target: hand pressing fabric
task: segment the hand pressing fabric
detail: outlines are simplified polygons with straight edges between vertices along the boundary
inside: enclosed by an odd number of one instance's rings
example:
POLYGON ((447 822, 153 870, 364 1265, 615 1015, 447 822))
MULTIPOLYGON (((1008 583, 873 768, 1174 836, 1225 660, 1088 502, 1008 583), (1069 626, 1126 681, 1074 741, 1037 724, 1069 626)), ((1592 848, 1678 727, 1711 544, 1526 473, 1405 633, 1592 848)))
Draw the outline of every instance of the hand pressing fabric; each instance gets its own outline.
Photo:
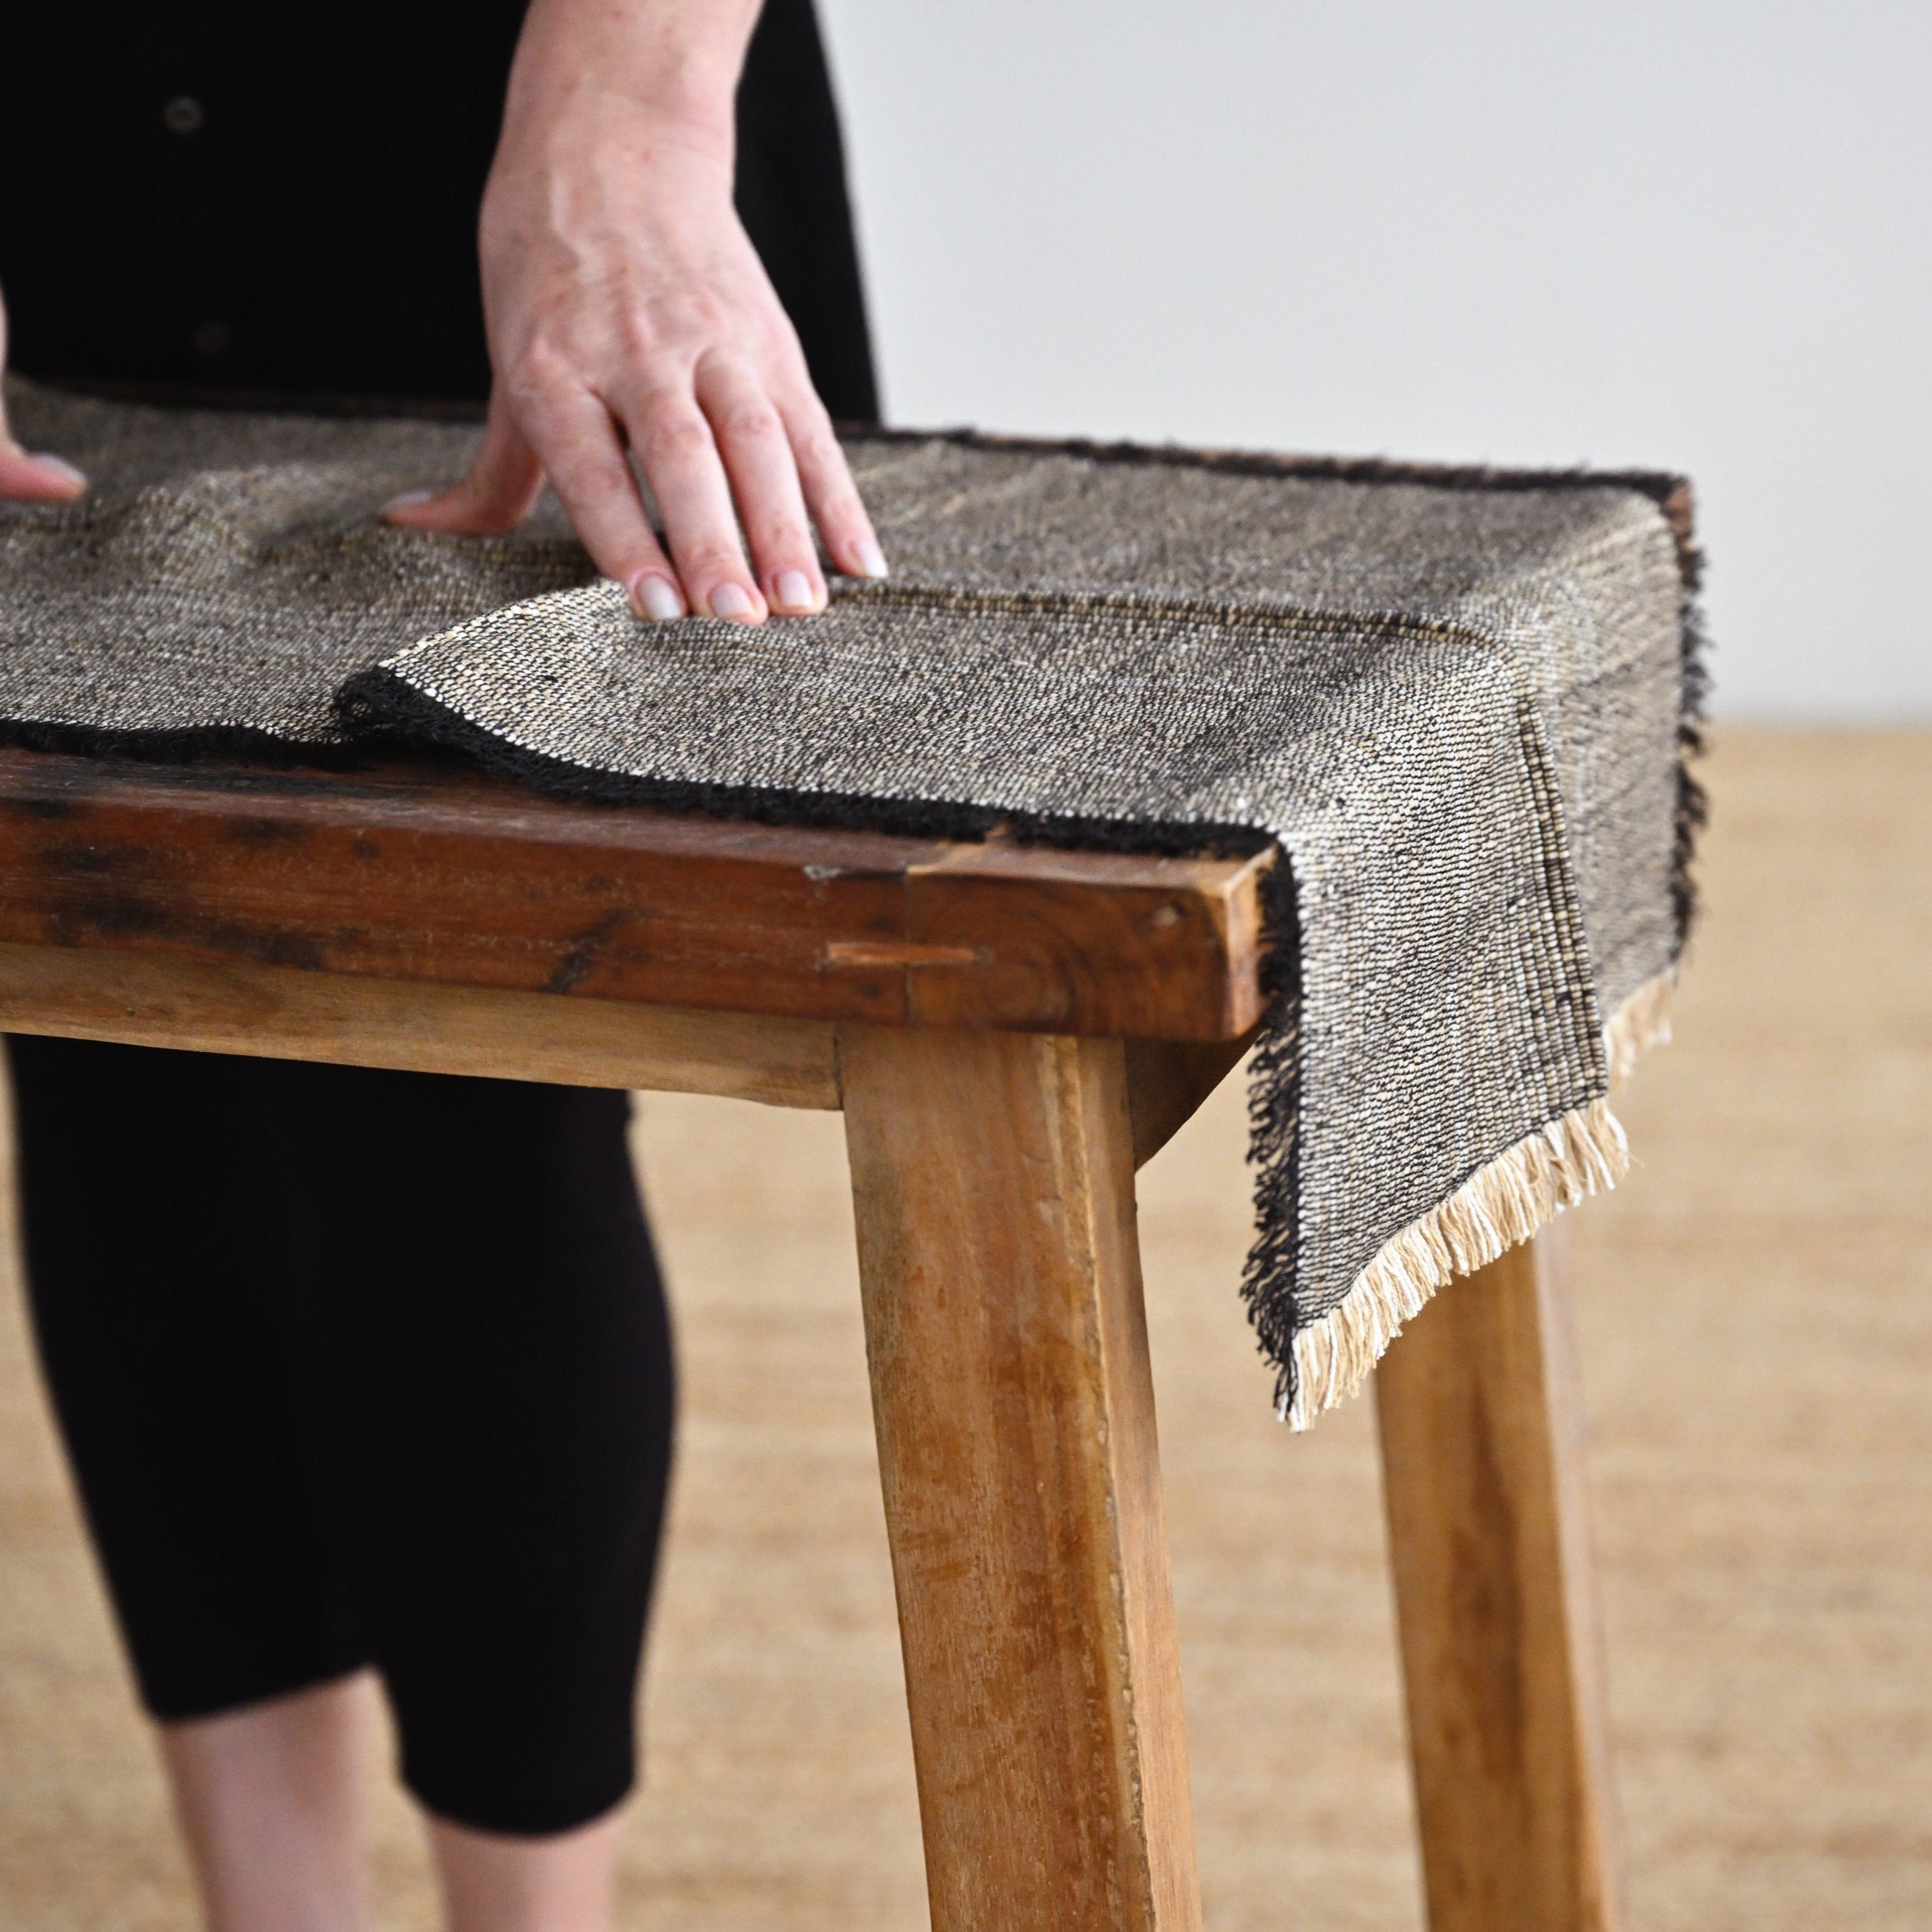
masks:
POLYGON ((756 0, 695 7, 670 0, 534 0, 518 49, 499 146, 482 208, 480 257, 494 380, 485 436, 470 473, 452 490, 392 504, 389 520, 412 528, 473 535, 508 530, 525 517, 548 476, 599 570, 622 584, 638 616, 668 620, 693 611, 747 622, 823 609, 827 594, 811 530, 814 522, 836 569, 858 577, 883 577, 886 563, 788 320, 733 208, 734 95, 756 0), (662 517, 670 556, 654 532, 630 464, 634 458, 662 517))
MULTIPOLYGON (((385 513, 398 526, 462 535, 501 532, 524 518, 548 476, 599 570, 622 584, 638 616, 664 620, 694 611, 748 622, 823 609, 827 595, 812 527, 838 571, 882 578, 886 565, 786 315, 733 207, 734 94, 759 0, 533 0, 520 37, 479 230, 482 282, 495 381, 484 437, 470 473, 452 490, 401 498, 385 513), (632 466, 634 460, 662 516, 670 556, 654 532, 632 466)), ((28 454, 10 436, 0 399, 0 498, 58 503, 84 495, 87 481, 57 455, 28 454)), ((5 367, 5 316, 0 307, 0 370, 5 367)))
MULTIPOLYGON (((0 390, 0 500, 48 502, 70 502, 86 494, 87 480, 77 470, 57 456, 26 452, 13 436, 7 419, 4 392, 0 390)), ((0 372, 6 368, 7 328, 4 302, 0 302, 0 372)))

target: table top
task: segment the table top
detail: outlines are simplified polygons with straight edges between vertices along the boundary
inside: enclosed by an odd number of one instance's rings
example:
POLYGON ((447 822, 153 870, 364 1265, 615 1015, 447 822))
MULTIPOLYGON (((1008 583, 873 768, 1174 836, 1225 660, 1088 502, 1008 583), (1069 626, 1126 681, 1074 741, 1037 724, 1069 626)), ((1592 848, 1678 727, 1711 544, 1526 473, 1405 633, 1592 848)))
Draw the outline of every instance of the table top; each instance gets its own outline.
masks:
POLYGON ((289 966, 318 973, 823 1019, 1211 1041, 1238 1039, 1262 1017, 1261 879, 1274 857, 1175 857, 1056 850, 996 835, 970 842, 804 828, 556 801, 459 760, 411 750, 337 770, 224 763, 177 765, 0 748, 0 941, 289 966))

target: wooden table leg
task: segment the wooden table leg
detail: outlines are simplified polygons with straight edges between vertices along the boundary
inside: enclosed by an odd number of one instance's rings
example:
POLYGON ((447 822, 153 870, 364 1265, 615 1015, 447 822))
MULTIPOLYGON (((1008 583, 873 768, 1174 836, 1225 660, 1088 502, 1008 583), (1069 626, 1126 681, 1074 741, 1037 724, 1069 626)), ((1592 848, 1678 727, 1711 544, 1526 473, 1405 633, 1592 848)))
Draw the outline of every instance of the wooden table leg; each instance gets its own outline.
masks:
POLYGON ((1612 1806, 1594 1582, 1588 1545, 1569 1311, 1557 1244, 1549 1234, 1442 1292, 1390 1350, 1376 1375, 1390 1534, 1431 1932, 1610 1932, 1617 1919, 1612 1806))
POLYGON ((924 1030, 842 1033, 840 1054, 874 1402, 899 1608, 934 1932, 1194 1932, 1200 1921, 1192 1818, 1136 1237, 1125 1057, 1120 1042, 924 1030))

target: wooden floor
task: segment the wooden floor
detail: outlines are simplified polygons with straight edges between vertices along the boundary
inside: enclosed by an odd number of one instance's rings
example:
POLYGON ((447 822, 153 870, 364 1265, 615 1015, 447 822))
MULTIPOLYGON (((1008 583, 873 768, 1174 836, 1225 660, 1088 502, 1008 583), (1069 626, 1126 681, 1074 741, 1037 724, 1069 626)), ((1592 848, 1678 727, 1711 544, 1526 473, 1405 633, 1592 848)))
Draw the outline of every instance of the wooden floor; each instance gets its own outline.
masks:
MULTIPOLYGON (((1718 812, 1705 872, 1710 909, 1680 1005, 1679 1043, 1651 1061, 1619 1106, 1642 1165, 1617 1196, 1573 1216, 1635 1932, 1924 1932, 1932 1900, 1932 736, 1736 734, 1711 764, 1718 812)), ((912 1932, 924 1922, 911 1776, 863 1373, 838 1121, 710 1101, 652 1100, 639 1134, 680 1310, 688 1406, 670 1552, 648 1692, 649 1785, 630 1824, 624 1922, 659 1932, 912 1932)), ((1245 1232, 1238 1094, 1228 1090, 1143 1175, 1143 1220, 1210 1932, 1411 1932, 1420 1924, 1368 1403, 1294 1438, 1273 1421, 1233 1288, 1245 1232)), ((0 1294, 0 1919, 10 1932, 186 1932, 194 1922, 152 1772, 47 1436, 10 1286, 0 1294)), ((399 1929, 434 1924, 408 1814, 391 1795, 380 1809, 381 1924, 399 1929)))

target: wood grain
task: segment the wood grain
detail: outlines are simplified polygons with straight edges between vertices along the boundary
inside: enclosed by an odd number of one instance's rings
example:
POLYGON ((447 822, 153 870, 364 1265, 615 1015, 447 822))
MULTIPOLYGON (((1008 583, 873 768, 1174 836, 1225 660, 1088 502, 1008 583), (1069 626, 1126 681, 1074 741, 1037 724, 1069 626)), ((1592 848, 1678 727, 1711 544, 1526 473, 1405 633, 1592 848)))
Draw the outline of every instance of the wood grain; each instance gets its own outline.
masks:
POLYGON ((1386 1497, 1431 1932, 1612 1932, 1618 1922, 1612 1804, 1597 1602, 1588 1534, 1569 1313, 1554 1231, 1442 1292, 1395 1342, 1376 1374, 1386 1497))
POLYGON ((1260 1015, 1261 856, 1240 860, 1060 852, 998 840, 966 844, 560 802, 455 760, 412 754, 352 772, 155 764, 0 749, 0 940, 250 962, 320 972, 826 1019, 1209 1040, 1238 1036, 1260 1015))
POLYGON ((919 942, 976 949, 1000 962, 997 980, 986 970, 986 958, 946 970, 940 962, 909 981, 908 1018, 926 1024, 1222 1041, 1248 1034, 1263 1017, 1262 881, 1272 856, 1246 859, 1131 857, 1118 853, 1054 852, 996 839, 946 848, 908 870, 908 932, 919 942), (1186 975, 1186 1028, 1174 1024, 1185 1009, 1168 977, 1180 961, 1215 962, 1212 986, 1197 965, 1186 975), (1106 1028, 1086 1024, 1082 1016, 1103 1010, 1112 1016, 1106 1028), (1210 1018, 1192 1010, 1196 1000, 1218 1005, 1210 1018))
POLYGON ((1120 1042, 992 1034, 842 1029, 840 1050, 868 1345, 935 1932, 1195 1932, 1200 1922, 1192 1816, 1135 1222, 1125 1056, 1120 1042))
POLYGON ((146 1046, 604 1087, 688 1091, 802 1108, 838 1108, 832 1028, 820 1022, 314 974, 288 968, 0 943, 0 1031, 116 1040, 146 1046))

